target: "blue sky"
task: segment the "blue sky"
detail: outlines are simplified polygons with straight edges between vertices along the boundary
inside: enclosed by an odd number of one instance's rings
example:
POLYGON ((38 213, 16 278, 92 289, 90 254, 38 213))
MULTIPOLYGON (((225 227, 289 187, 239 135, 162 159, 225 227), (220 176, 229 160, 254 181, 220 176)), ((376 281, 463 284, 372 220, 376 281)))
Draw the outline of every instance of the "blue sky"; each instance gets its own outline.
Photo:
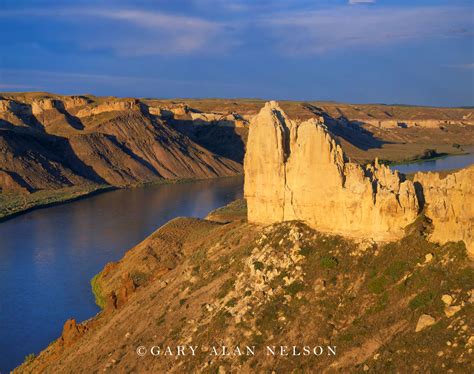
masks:
POLYGON ((0 91, 45 91, 67 94, 89 93, 103 95, 168 98, 173 97, 255 97, 268 99, 329 100, 357 103, 397 103, 448 106, 474 105, 474 2, 462 0, 374 0, 292 0, 155 0, 35 1, 3 0, 0 5, 0 91))

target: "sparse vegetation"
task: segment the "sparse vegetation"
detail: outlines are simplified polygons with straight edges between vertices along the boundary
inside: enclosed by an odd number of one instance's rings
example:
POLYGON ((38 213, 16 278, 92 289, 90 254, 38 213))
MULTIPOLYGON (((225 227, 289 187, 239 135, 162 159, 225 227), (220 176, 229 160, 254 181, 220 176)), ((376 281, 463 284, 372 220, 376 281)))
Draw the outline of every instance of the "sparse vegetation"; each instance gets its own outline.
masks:
POLYGON ((88 196, 95 193, 108 191, 114 188, 106 185, 89 185, 91 186, 75 187, 70 187, 54 190, 47 190, 34 192, 29 194, 24 193, 0 193, 0 222, 16 215, 33 209, 51 206, 54 205, 71 201, 88 196))
POLYGON ((36 358, 36 354, 32 353, 31 353, 26 356, 25 357, 23 363, 24 364, 28 365, 29 364, 36 358))
POLYGON ((431 303, 435 300, 436 295, 437 294, 432 291, 423 291, 412 299, 409 303, 410 308, 414 310, 417 309, 421 308, 425 308, 431 303))
POLYGON ((105 307, 106 303, 105 297, 102 294, 99 280, 100 274, 101 273, 97 273, 91 280, 91 286, 93 294, 94 295, 96 304, 102 309, 105 307))
POLYGON ((149 278, 149 274, 139 271, 134 271, 132 272, 131 272, 130 276, 132 279, 135 286, 140 286, 146 283, 147 282, 149 278))
MULTIPOLYGON (((137 327, 140 338, 153 340, 156 334, 165 342, 181 342, 187 339, 200 346, 218 345, 230 341, 261 347, 287 341, 289 345, 298 342, 336 345, 339 353, 336 358, 325 356, 306 358, 297 362, 300 371, 323 370, 336 361, 340 364, 343 372, 360 372, 365 364, 375 372, 399 371, 404 372, 455 370, 466 365, 465 354, 469 331, 462 328, 472 320, 472 309, 468 301, 474 278, 463 243, 448 243, 441 246, 428 242, 426 238, 430 228, 429 221, 422 217, 407 229, 407 236, 398 242, 371 246, 362 250, 353 242, 340 237, 320 234, 300 222, 281 223, 264 228, 239 222, 216 226, 211 232, 215 241, 199 241, 199 235, 182 245, 192 253, 162 278, 149 278, 147 287, 136 292, 143 292, 143 303, 130 303, 122 307, 131 315, 145 319, 152 315, 158 316, 152 322, 153 328, 137 327), (446 317, 441 297, 444 293, 453 295, 453 305, 464 305, 453 318, 446 317), (414 331, 421 314, 429 314, 437 322, 419 333, 414 331), (431 262, 424 262, 427 254, 431 255, 431 262), (162 286, 170 281, 173 287, 162 286), (370 354, 364 350, 371 346, 370 354), (425 366, 416 368, 422 361, 425 366), (436 355, 443 350, 443 356, 436 355)), ((206 355, 206 370, 201 370, 204 361, 195 357, 183 357, 182 372, 215 372, 221 366, 240 372, 253 371, 263 372, 271 370, 289 372, 295 369, 295 360, 290 358, 272 361, 264 355, 223 361, 206 355)), ((206 232, 202 226, 198 231, 206 232)))
POLYGON ((334 257, 326 256, 322 256, 320 262, 321 267, 323 268, 330 269, 335 268, 338 264, 338 260, 334 257))

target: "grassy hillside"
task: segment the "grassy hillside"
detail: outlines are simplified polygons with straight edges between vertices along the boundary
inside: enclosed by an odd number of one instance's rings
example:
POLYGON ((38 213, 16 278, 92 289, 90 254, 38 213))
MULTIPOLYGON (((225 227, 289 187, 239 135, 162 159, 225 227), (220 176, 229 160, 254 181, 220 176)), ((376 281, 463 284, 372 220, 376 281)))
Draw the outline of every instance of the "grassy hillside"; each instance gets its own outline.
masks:
POLYGON ((90 372, 108 370, 115 372, 283 372, 375 372, 446 372, 459 373, 472 371, 474 272, 462 242, 440 246, 427 241, 431 223, 422 216, 407 229, 406 237, 399 242, 379 245, 369 242, 356 243, 340 237, 321 234, 299 222, 288 222, 264 227, 247 224, 242 203, 235 203, 209 216, 233 216, 229 223, 182 218, 171 221, 125 255, 120 262, 107 265, 95 279, 105 301, 105 308, 98 316, 80 325, 67 324, 63 336, 18 370, 36 372, 90 372), (181 344, 199 347, 196 355, 152 357, 149 352, 150 346, 175 347, 181 344), (278 349, 283 345, 290 353, 295 345, 300 355, 266 355, 266 345, 278 349), (212 355, 212 346, 222 349, 223 344, 229 348, 230 356, 212 355), (302 355, 304 346, 321 348, 325 354, 302 355), (148 354, 140 358, 136 352, 137 346, 145 346, 148 354))

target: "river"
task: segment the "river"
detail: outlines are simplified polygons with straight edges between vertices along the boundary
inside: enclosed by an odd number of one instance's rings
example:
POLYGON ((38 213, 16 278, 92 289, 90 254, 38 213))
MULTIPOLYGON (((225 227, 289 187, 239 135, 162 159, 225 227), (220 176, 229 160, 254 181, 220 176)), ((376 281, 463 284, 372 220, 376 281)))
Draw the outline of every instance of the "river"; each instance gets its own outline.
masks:
POLYGON ((397 170, 402 173, 406 174, 418 172, 435 172, 463 168, 468 166, 474 163, 474 148, 468 148, 469 153, 461 155, 455 155, 429 160, 420 161, 411 163, 401 164, 390 166, 393 169, 397 170))
MULTIPOLYGON (((26 354, 39 352, 60 335, 64 322, 71 317, 81 322, 95 315, 99 310, 94 301, 90 286, 90 279, 103 268, 107 262, 119 260, 127 250, 137 244, 164 223, 178 216, 204 217, 208 212, 242 196, 242 178, 227 178, 222 179, 112 191, 68 204, 33 211, 0 224, 0 372, 8 371, 22 362, 26 354)), ((454 156, 408 164, 400 164, 391 167, 404 173, 411 173, 419 171, 437 171, 461 168, 474 163, 474 153, 454 156)))
POLYGON ((36 210, 9 220, 0 224, 0 373, 5 373, 20 364, 28 353, 38 353, 61 334, 63 324, 69 317, 81 322, 95 315, 100 310, 95 304, 90 285, 90 279, 103 268, 107 262, 119 260, 127 250, 137 244, 167 221, 178 216, 204 217, 210 211, 242 196, 242 178, 227 178, 221 179, 112 191, 74 202, 49 208, 36 210))

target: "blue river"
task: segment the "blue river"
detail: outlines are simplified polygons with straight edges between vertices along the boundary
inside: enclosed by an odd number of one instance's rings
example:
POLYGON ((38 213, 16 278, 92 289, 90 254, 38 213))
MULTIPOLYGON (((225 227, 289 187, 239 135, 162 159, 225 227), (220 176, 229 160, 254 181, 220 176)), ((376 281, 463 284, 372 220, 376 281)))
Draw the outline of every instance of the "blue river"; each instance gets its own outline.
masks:
POLYGON ((119 260, 127 250, 137 244, 166 222, 178 216, 205 217, 209 211, 242 197, 242 178, 225 178, 221 179, 112 191, 74 202, 49 208, 36 210, 4 222, 0 224, 0 373, 6 373, 21 363, 27 354, 40 352, 53 340, 60 336, 64 322, 70 317, 82 321, 95 315, 100 310, 95 304, 90 285, 90 279, 103 268, 107 262, 119 260))
MULTIPOLYGON (((82 321, 95 315, 99 310, 94 301, 90 286, 90 279, 103 268, 107 262, 119 260, 127 250, 140 242, 164 223, 178 216, 204 217, 210 211, 242 196, 242 178, 226 178, 214 180, 112 191, 74 202, 31 212, 17 217, 0 224, 0 373, 6 373, 21 363, 28 353, 38 353, 61 334, 63 324, 69 317, 82 321)), ((419 171, 436 171, 462 168, 474 163, 474 153, 455 156, 408 164, 401 164, 390 167, 404 173, 411 173, 419 171)))

